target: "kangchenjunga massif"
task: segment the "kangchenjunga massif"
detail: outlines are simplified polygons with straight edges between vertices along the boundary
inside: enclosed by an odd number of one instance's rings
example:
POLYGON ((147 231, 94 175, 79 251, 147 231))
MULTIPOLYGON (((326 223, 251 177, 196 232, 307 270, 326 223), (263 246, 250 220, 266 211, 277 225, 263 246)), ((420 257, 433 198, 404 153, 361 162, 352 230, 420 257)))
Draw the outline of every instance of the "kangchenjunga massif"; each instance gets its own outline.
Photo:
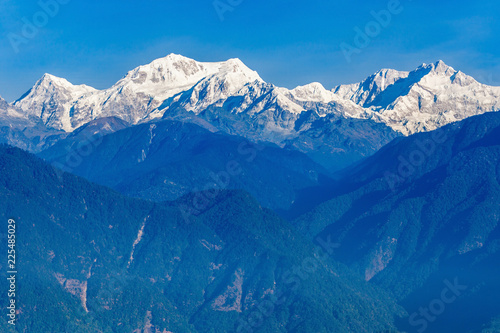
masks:
MULTIPOLYGON (((109 89, 98 90, 45 73, 28 92, 11 104, 0 98, 0 200, 2 220, 15 219, 18 227, 20 304, 18 330, 28 332, 390 332, 498 332, 500 313, 496 300, 500 297, 499 271, 500 227, 500 87, 487 86, 439 61, 408 72, 384 69, 355 84, 337 86, 329 90, 316 82, 290 90, 267 83, 238 59, 215 63, 199 62, 179 55, 172 54, 132 70, 109 89)), ((2 320, 1 331, 10 332, 12 328, 2 320)), ((1 298, 0 308, 9 305, 1 298)), ((2 282, 6 271, 2 263, 2 282)))

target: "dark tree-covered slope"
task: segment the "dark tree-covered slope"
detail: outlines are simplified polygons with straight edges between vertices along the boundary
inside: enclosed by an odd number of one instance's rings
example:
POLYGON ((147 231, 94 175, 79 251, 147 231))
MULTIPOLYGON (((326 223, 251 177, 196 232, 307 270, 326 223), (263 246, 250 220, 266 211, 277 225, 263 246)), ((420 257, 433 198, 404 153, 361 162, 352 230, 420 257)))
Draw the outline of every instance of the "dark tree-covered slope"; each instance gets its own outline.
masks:
MULTIPOLYGON (((136 330, 150 331, 193 332, 372 332, 392 328, 396 317, 404 313, 387 294, 358 277, 345 266, 331 261, 329 255, 333 246, 316 247, 288 223, 260 205, 247 193, 240 191, 218 191, 199 213, 185 218, 179 207, 195 205, 197 194, 186 196, 174 202, 156 203, 127 198, 116 192, 67 173, 62 173, 34 156, 15 148, 1 146, 0 151, 0 219, 5 231, 8 218, 15 218, 17 229, 18 291, 19 321, 16 327, 19 332, 129 332, 136 330)), ((2 262, 0 281, 4 289, 6 268, 2 262)), ((4 318, 0 323, 2 331, 9 332, 9 327, 4 318)), ((6 300, 3 296, 0 306, 5 312, 6 300)))
POLYGON ((105 136, 91 128, 84 128, 38 155, 59 167, 97 183, 111 187, 127 195, 155 201, 172 200, 190 192, 208 189, 242 189, 247 191, 259 200, 264 206, 277 209, 287 209, 294 201, 297 193, 300 189, 317 185, 327 172, 304 154, 272 145, 255 145, 240 137, 211 132, 196 125, 174 121, 164 121, 156 123, 134 126, 105 136))
MULTIPOLYGON (((344 172, 340 187, 331 191, 338 194, 295 221, 299 228, 313 236, 329 237, 341 244, 333 256, 354 269, 365 279, 392 291, 403 303, 410 314, 439 296, 444 287, 443 280, 454 281, 455 277, 467 290, 454 304, 447 306, 446 312, 429 325, 428 332, 456 331, 465 332, 479 329, 500 314, 497 301, 500 296, 499 280, 500 230, 500 113, 489 113, 446 126, 440 130, 395 140, 373 156, 344 172)), ((410 331, 416 331, 422 324, 411 326, 408 319, 401 325, 410 331)))

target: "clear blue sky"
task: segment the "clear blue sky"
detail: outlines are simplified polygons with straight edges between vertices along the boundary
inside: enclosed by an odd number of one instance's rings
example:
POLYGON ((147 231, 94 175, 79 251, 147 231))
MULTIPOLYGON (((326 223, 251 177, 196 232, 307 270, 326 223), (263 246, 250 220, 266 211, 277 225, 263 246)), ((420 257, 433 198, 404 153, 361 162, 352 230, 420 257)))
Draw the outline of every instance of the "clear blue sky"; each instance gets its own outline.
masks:
POLYGON ((44 16, 42 7, 34 0, 0 0, 0 95, 9 101, 17 99, 45 72, 66 78, 74 84, 85 83, 100 89, 109 87, 131 69, 173 52, 202 61, 220 61, 237 56, 251 68, 258 71, 263 79, 280 86, 291 87, 316 81, 329 88, 341 83, 357 82, 381 68, 410 70, 425 62, 433 62, 440 59, 485 83, 500 85, 500 3, 496 0, 484 0, 480 2, 455 0, 451 1, 401 0, 402 12, 392 15, 389 23, 378 32, 374 30, 373 37, 347 62, 340 47, 343 42, 355 46, 355 27, 363 29, 375 19, 370 14, 387 8, 390 1, 368 1, 222 0, 218 2, 231 6, 221 20, 215 8, 213 0, 84 0, 63 0, 55 17, 44 16), (22 34, 23 24, 36 21, 41 27, 34 33, 22 34), (14 35, 23 38, 16 53, 10 40, 14 35))

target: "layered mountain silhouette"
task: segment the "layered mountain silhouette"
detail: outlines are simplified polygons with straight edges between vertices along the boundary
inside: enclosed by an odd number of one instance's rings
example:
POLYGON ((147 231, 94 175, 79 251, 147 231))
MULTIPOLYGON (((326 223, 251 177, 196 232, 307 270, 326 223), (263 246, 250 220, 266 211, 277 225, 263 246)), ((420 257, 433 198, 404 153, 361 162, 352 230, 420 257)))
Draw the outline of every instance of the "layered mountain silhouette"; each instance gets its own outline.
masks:
MULTIPOLYGON (((341 188, 333 189, 334 197, 324 202, 295 221, 298 228, 314 237, 331 237, 332 241, 341 244, 333 256, 350 266, 366 279, 389 290, 406 306, 410 314, 438 296, 444 286, 442 281, 457 279, 468 289, 435 323, 429 325, 428 332, 450 331, 471 332, 500 314, 495 304, 499 296, 498 271, 500 228, 500 113, 488 113, 446 126, 435 131, 395 140, 371 157, 343 172, 344 180, 338 183, 341 188)), ((408 320, 401 326, 410 331, 420 327, 412 327, 408 320)))
MULTIPOLYGON (((186 220, 178 207, 192 204, 196 194, 184 197, 178 201, 159 204, 124 197, 116 192, 67 173, 62 173, 34 156, 15 148, 1 146, 0 151, 0 202, 2 219, 15 218, 18 234, 18 278, 19 320, 15 329, 32 332, 131 332, 135 330, 182 332, 245 331, 252 328, 261 332, 294 331, 342 332, 346 326, 357 332, 369 332, 393 328, 395 317, 405 315, 403 311, 386 292, 368 283, 344 266, 332 261, 327 253, 332 247, 319 248, 271 211, 263 208, 249 194, 239 191, 221 191, 199 215, 186 220)), ((9 325, 2 320, 2 331, 9 332, 9 325)), ((4 263, 1 268, 2 281, 6 281, 4 263)), ((2 298, 0 305, 5 308, 7 298, 2 298)))
POLYGON ((220 133, 213 133, 197 125, 175 121, 164 121, 130 127, 102 137, 103 128, 108 127, 112 132, 125 125, 115 118, 102 118, 76 131, 38 155, 56 166, 97 183, 111 187, 129 196, 158 201, 172 200, 191 192, 202 191, 207 193, 227 189, 244 189, 259 199, 260 203, 266 207, 285 210, 290 207, 301 189, 316 186, 328 179, 329 172, 304 154, 294 150, 280 148, 274 144, 257 145, 244 138, 220 133))
MULTIPOLYGON (((441 62, 422 65, 409 73, 385 68, 359 83, 337 86, 330 90, 315 82, 289 90, 266 82, 237 58, 209 64, 173 54, 132 70, 110 88, 99 90, 45 74, 28 92, 12 104, 0 99, 0 220, 16 220, 19 267, 19 320, 16 331, 30 332, 436 332, 496 333, 500 326, 498 264, 500 257, 500 112, 500 88, 485 85, 441 62)), ((7 287, 5 262, 0 264, 1 286, 7 287)), ((15 331, 4 321, 0 321, 0 331, 15 331)), ((5 310, 9 299, 0 297, 0 307, 5 310)))

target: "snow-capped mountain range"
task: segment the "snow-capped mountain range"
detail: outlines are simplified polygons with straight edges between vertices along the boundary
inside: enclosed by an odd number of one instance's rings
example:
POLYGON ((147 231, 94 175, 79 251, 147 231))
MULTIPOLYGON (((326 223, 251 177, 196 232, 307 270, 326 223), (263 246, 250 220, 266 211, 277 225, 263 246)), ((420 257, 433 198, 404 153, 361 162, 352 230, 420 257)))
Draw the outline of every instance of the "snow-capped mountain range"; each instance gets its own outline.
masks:
POLYGON ((494 87, 479 83, 473 78, 448 66, 441 60, 433 64, 424 64, 411 72, 403 72, 387 69, 381 70, 360 83, 356 84, 338 86, 333 90, 336 94, 376 113, 380 116, 380 120, 395 130, 406 135, 435 129, 449 123, 461 120, 471 116, 500 109, 500 87, 494 87))
POLYGON ((33 117, 21 109, 17 107, 10 104, 1 97, 0 98, 0 124, 5 125, 11 128, 16 127, 28 127, 33 126, 40 120, 36 117, 33 117))
POLYGON ((485 85, 443 63, 425 64, 410 73, 387 69, 381 70, 360 83, 338 86, 329 91, 319 83, 313 83, 290 90, 264 82, 256 72, 251 70, 238 59, 212 63, 198 62, 179 55, 171 54, 149 64, 135 68, 109 89, 98 90, 85 85, 74 85, 64 79, 46 74, 23 96, 12 105, 29 115, 38 117, 49 127, 69 132, 97 118, 115 116, 134 124, 168 116, 174 108, 198 114, 210 108, 223 108, 234 114, 244 113, 255 121, 267 122, 263 128, 277 136, 294 136, 295 121, 301 113, 312 110, 320 117, 333 113, 349 118, 368 119, 385 124, 404 135, 430 130, 477 114, 500 109, 500 88, 485 85))
POLYGON ((114 117, 121 119, 131 125, 165 119, 174 119, 194 122, 208 129, 246 137, 255 141, 265 141, 294 148, 307 153, 314 152, 324 154, 361 148, 360 156, 369 155, 396 136, 428 131, 471 116, 500 109, 500 87, 487 86, 439 61, 432 64, 425 64, 410 72, 383 69, 359 83, 339 86, 327 91, 320 83, 313 83, 290 90, 266 82, 237 58, 215 63, 199 62, 174 53, 131 71, 109 89, 100 90, 84 85, 74 85, 64 79, 46 73, 25 95, 10 105, 0 100, 0 120, 5 124, 11 119, 30 123, 37 121, 54 130, 70 132, 96 119, 114 117))
POLYGON ((169 98, 177 94, 190 89, 196 84, 203 80, 213 81, 216 85, 217 80, 226 80, 229 84, 228 90, 220 92, 221 96, 234 94, 248 82, 256 80, 261 80, 257 73, 248 69, 239 59, 231 59, 225 62, 213 63, 202 63, 177 55, 171 54, 164 58, 158 59, 147 65, 138 67, 130 72, 109 89, 99 90, 84 85, 76 86, 63 79, 47 74, 35 83, 34 87, 13 104, 29 114, 39 116, 48 127, 65 130, 69 132, 94 119, 112 116, 116 116, 132 124, 140 122, 169 98))

